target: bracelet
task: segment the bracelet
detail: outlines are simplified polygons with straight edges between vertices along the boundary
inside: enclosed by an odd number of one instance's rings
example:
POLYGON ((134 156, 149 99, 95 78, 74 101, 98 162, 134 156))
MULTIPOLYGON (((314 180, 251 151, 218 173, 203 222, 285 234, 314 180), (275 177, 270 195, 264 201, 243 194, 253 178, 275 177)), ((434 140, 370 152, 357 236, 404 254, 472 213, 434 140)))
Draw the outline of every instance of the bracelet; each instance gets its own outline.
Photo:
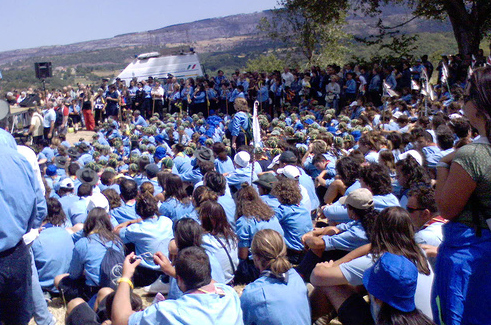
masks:
POLYGON ((131 287, 129 288, 134 289, 134 286, 132 282, 129 278, 122 277, 117 280, 117 282, 118 284, 122 282, 128 283, 127 284, 131 287))
POLYGON ((450 168, 450 165, 444 162, 438 162, 436 166, 437 167, 442 167, 448 169, 450 168))

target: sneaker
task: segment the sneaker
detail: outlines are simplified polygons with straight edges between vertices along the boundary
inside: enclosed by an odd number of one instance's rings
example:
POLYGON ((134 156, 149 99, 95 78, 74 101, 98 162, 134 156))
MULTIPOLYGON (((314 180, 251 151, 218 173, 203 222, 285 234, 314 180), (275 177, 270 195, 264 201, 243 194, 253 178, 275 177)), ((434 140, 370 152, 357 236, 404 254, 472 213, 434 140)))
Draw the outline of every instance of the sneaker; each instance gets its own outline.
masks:
POLYGON ((161 278, 159 277, 156 281, 148 286, 144 287, 143 288, 144 291, 150 294, 155 294, 159 293, 166 294, 169 292, 169 283, 166 283, 162 282, 161 278))

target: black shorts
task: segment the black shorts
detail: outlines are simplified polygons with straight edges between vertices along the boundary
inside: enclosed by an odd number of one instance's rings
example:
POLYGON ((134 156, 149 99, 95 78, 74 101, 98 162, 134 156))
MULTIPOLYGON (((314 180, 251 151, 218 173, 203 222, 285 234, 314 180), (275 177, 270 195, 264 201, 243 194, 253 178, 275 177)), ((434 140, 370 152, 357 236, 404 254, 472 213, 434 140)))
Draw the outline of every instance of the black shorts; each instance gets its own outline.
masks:
POLYGON ((353 294, 341 305, 338 311, 338 318, 340 322, 344 325, 374 325, 374 321, 372 317, 370 309, 370 305, 358 294, 353 294))
POLYGON ((86 302, 85 302, 77 306, 76 306, 68 316, 66 320, 66 325, 100 325, 101 323, 98 318, 96 313, 90 307, 86 302))
POLYGON ((73 279, 67 276, 60 281, 59 286, 59 290, 62 296, 67 303, 71 300, 77 298, 81 298, 85 300, 85 301, 89 301, 98 291, 100 287, 89 286, 85 284, 85 279, 86 278, 82 277, 78 279, 73 279))

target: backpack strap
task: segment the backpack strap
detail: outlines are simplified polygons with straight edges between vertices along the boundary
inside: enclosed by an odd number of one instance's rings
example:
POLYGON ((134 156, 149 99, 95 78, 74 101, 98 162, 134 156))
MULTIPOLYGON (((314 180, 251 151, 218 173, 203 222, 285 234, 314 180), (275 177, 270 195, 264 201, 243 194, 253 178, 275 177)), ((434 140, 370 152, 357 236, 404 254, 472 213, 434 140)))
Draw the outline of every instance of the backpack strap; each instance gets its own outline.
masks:
POLYGON ((235 274, 236 270, 230 254, 228 251, 228 250, 224 244, 218 237, 218 236, 213 235, 213 236, 224 249, 226 253, 229 260, 229 262, 232 268, 232 274, 235 274))

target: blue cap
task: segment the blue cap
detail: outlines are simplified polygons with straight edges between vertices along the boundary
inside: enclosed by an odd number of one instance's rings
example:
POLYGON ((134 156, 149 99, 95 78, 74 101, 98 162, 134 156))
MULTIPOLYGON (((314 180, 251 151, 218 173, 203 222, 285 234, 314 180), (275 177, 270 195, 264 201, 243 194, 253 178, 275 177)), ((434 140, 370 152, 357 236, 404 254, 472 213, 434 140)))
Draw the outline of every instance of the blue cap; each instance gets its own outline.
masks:
POLYGON ((46 173, 47 176, 53 176, 57 174, 57 169, 56 165, 50 164, 52 165, 47 166, 46 173))
POLYGON ((305 122, 306 124, 310 125, 314 123, 314 119, 313 121, 310 117, 309 119, 306 119, 305 122))
POLYGON ((207 137, 205 136, 200 136, 198 142, 202 145, 204 145, 206 140, 207 140, 207 137))
POLYGON ((156 143, 159 144, 160 144, 164 142, 164 136, 160 134, 158 136, 157 134, 154 138, 156 143))
POLYGON ((159 160, 160 160, 166 156, 166 148, 162 147, 163 146, 158 146, 155 151, 154 156, 156 158, 159 160))
POLYGON ((416 290, 418 274, 418 270, 414 263, 405 257, 387 252, 379 258, 375 264, 364 272, 363 281, 364 286, 370 294, 397 309, 404 312, 410 312, 416 309, 414 297, 416 290))
POLYGON ((212 138, 215 132, 215 128, 213 127, 209 128, 207 131, 206 129, 205 135, 210 138, 212 138))
POLYGON ((333 126, 329 126, 327 129, 327 131, 333 134, 335 134, 337 131, 335 127, 333 126))
POLYGON ((355 130, 351 132, 351 134, 354 138, 355 142, 359 142, 357 141, 361 138, 361 134, 362 135, 360 130, 355 130))

